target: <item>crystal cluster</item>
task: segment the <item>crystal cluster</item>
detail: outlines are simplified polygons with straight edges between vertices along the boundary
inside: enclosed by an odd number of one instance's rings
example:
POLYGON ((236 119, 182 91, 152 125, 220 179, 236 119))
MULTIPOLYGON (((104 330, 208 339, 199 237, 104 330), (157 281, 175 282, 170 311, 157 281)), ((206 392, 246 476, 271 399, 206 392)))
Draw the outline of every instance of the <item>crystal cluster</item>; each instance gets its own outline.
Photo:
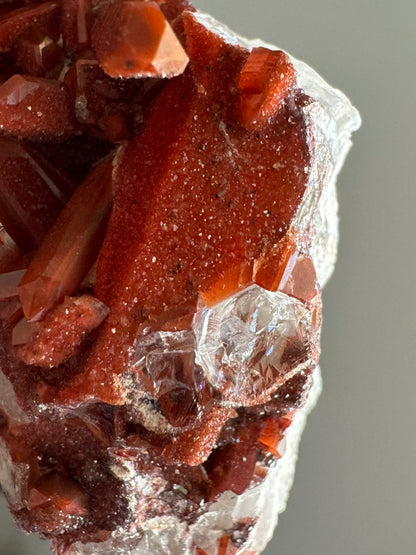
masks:
POLYGON ((309 68, 272 46, 241 40, 208 16, 196 12, 187 0, 11 0, 0 4, 0 482, 13 514, 22 529, 50 539, 55 554, 236 555, 260 553, 270 537, 290 489, 301 430, 321 388, 318 364, 321 317, 321 290, 333 270, 337 241, 335 179, 350 146, 350 135, 359 125, 359 116, 340 92, 332 89, 309 68))

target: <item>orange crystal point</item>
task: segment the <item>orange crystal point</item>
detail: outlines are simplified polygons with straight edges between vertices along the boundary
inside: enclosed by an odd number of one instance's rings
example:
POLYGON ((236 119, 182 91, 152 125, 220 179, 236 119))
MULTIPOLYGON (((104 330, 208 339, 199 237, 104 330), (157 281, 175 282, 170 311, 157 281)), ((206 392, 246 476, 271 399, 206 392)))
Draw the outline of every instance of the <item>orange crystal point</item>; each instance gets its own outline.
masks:
POLYGON ((92 42, 101 66, 111 77, 171 77, 183 73, 189 61, 188 57, 179 40, 160 9, 155 2, 123 0, 111 4, 93 30, 92 42))
POLYGON ((49 310, 77 288, 93 264, 100 249, 112 203, 112 158, 106 158, 95 168, 78 188, 63 211, 34 258, 19 286, 19 293, 26 319, 39 319, 49 310))
POLYGON ((280 442, 284 436, 284 423, 282 418, 278 417, 271 417, 266 420, 259 437, 259 443, 265 447, 271 453, 276 457, 280 459, 281 454, 278 450, 278 446, 280 442))
POLYGON ((74 515, 83 515, 87 513, 87 498, 82 492, 78 484, 73 480, 55 472, 39 479, 33 488, 29 491, 28 503, 31 510, 38 510, 45 509, 52 506, 67 514, 74 515))
MULTIPOLYGON (((77 298, 66 297, 64 302, 57 306, 48 313, 42 322, 28 323, 28 325, 34 327, 32 334, 28 333, 28 341, 16 348, 17 356, 27 364, 45 367, 55 367, 68 359, 77 352, 83 340, 91 331, 99 326, 108 315, 108 308, 100 301, 89 295, 83 295, 77 298)), ((18 338, 20 344, 24 340, 18 338)))
POLYGON ((168 464, 186 464, 192 466, 196 466, 201 464, 207 459, 218 439, 222 428, 226 421, 236 415, 235 411, 229 408, 216 406, 212 408, 209 413, 203 416, 200 423, 191 430, 183 433, 174 438, 173 442, 168 445, 164 450, 162 454, 168 464))
POLYGON ((287 95, 290 88, 295 84, 296 76, 295 70, 287 55, 281 51, 273 51, 263 47, 257 47, 252 50, 241 72, 238 87, 240 94, 240 106, 242 123, 245 127, 255 129, 262 126, 268 120, 279 110, 279 106, 287 95))
POLYGON ((258 285, 270 291, 276 291, 285 283, 296 262, 298 255, 297 245, 294 238, 288 234, 270 249, 263 253, 254 263, 253 276, 253 281, 258 285))

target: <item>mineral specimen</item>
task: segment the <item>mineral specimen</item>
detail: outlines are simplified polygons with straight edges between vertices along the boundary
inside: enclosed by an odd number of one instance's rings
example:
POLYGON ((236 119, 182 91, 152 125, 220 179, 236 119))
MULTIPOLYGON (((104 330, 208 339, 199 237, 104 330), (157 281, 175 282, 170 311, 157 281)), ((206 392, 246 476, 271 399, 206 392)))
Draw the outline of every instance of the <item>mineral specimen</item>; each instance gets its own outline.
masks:
POLYGON ((11 510, 22 529, 49 538, 55 554, 221 555, 258 554, 264 548, 285 505, 292 479, 298 442, 307 415, 321 389, 318 365, 322 290, 332 271, 337 245, 335 179, 350 146, 350 135, 359 125, 359 116, 340 92, 332 89, 305 65, 273 47, 240 39, 209 17, 196 12, 186 0, 62 0, 52 1, 12 0, 0 5, 0 480, 11 510))

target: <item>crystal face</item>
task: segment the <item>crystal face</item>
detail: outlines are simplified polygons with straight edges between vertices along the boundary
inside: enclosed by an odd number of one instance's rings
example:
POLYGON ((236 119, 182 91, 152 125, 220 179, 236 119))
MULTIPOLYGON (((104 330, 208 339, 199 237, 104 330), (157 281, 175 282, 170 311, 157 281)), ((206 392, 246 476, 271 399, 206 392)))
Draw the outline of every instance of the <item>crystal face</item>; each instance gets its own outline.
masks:
POLYGON ((300 368, 307 368, 316 364, 318 348, 312 329, 312 316, 303 304, 280 292, 273 293, 254 285, 203 312, 196 327, 196 361, 201 367, 207 380, 221 395, 224 400, 237 405, 255 405, 263 402, 300 368))
POLYGON ((48 1, 14 0, 0 6, 0 481, 14 517, 23 530, 49 539, 55 554, 220 555, 261 553, 271 535, 278 515, 284 509, 293 476, 299 440, 307 415, 320 392, 319 353, 322 289, 334 267, 337 240, 335 179, 350 146, 350 135, 359 125, 359 116, 340 92, 332 89, 309 68, 276 48, 238 38, 207 15, 199 14, 187 0, 48 1))

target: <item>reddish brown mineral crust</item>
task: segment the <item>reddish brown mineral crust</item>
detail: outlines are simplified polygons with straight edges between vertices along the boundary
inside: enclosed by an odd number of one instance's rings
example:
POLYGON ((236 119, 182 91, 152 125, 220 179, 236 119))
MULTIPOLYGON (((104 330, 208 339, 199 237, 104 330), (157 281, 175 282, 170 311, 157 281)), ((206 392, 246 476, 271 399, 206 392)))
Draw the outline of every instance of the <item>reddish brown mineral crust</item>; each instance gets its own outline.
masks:
POLYGON ((208 457, 212 451, 217 441, 224 423, 235 415, 235 411, 222 407, 215 407, 204 415, 200 424, 195 427, 191 431, 182 433, 174 439, 174 441, 165 448, 162 454, 168 464, 187 464, 191 466, 196 466, 204 462, 208 457))
POLYGON ((307 177, 303 169, 309 162, 309 152, 303 119, 299 109, 286 107, 277 116, 276 122, 267 132, 267 142, 263 133, 246 130, 238 125, 238 107, 235 102, 235 87, 248 54, 244 50, 224 43, 222 39, 198 24, 192 15, 187 13, 184 18, 192 72, 169 82, 151 109, 143 133, 128 145, 117 162, 114 175, 114 205, 105 242, 98 263, 96 295, 110 308, 110 313, 94 346, 85 370, 68 389, 58 393, 61 403, 76 403, 91 397, 114 403, 123 403, 111 381, 114 373, 122 372, 128 364, 128 349, 140 329, 156 326, 160 315, 168 308, 195 299, 200 289, 208 289, 229 266, 249 264, 279 240, 287 231, 306 186, 307 177), (161 148, 164 152, 164 161, 159 156, 161 148), (274 167, 280 159, 280 167, 274 167))
MULTIPOLYGON (((320 290, 306 240, 301 239, 293 222, 306 191, 313 156, 310 126, 303 109, 310 99, 297 88, 295 69, 285 53, 264 48, 244 49, 216 34, 186 0, 97 0, 66 0, 25 5, 19 0, 0 7, 0 69, 0 221, 6 229, 0 228, 0 384, 9 393, 0 403, 0 455, 5 457, 9 483, 16 484, 11 507, 22 528, 53 539, 55 553, 66 553, 77 542, 114 542, 108 549, 135 549, 157 519, 176 519, 178 529, 191 528, 227 496, 252 495, 284 452, 286 430, 310 389, 319 348, 320 290), (259 342, 237 372, 226 356, 242 357, 257 324, 280 334, 272 345, 259 342), (213 333, 204 337, 201 330, 211 316, 220 329, 219 344, 225 354, 210 351, 213 333), (294 315, 273 320, 278 302, 294 315), (234 309, 225 319, 227 301, 234 309)), ((232 527, 214 526, 208 550, 210 532, 188 538, 196 555, 255 554, 244 549, 258 518, 232 517, 232 527)))
POLYGON ((139 0, 121 0, 110 5, 93 30, 92 41, 99 61, 106 73, 114 77, 159 77, 179 75, 183 72, 189 60, 187 55, 162 12, 155 2, 139 0))

